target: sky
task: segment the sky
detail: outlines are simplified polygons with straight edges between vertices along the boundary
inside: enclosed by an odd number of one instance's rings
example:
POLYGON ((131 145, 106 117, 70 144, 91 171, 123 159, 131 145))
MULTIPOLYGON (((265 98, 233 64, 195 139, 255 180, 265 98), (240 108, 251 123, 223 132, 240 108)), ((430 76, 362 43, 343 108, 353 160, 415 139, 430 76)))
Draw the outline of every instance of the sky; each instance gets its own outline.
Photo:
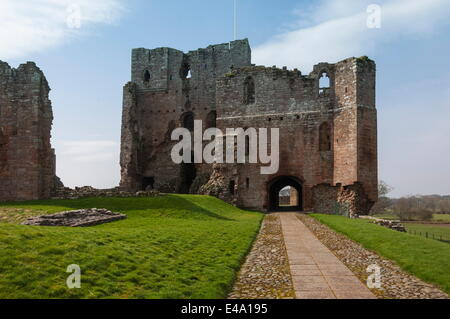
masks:
MULTIPOLYGON (((367 55, 377 62, 377 100, 379 131, 379 177, 395 189, 390 195, 395 197, 418 194, 450 194, 450 79, 446 71, 450 69, 450 0, 285 0, 281 1, 237 0, 237 38, 249 38, 253 52, 253 64, 297 68, 307 75, 318 62, 337 62, 348 57, 367 55)), ((35 61, 44 72, 52 90, 50 96, 53 103, 54 122, 51 140, 57 155, 57 173, 65 184, 70 187, 88 185, 102 188, 118 186, 120 178, 120 134, 123 85, 130 80, 131 48, 171 47, 187 51, 233 40, 234 1, 182 0, 161 1, 157 0, 0 0, 0 59, 15 67, 27 61, 35 61)))

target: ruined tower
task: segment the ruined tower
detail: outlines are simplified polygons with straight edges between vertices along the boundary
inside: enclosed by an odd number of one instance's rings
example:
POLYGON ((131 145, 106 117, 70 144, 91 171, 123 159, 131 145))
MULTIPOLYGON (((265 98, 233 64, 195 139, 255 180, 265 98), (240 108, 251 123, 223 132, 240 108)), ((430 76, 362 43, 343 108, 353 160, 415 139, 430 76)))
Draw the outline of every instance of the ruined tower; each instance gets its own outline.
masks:
POLYGON ((149 49, 133 49, 132 54, 132 80, 124 88, 121 154, 121 187, 128 190, 139 190, 149 187, 159 189, 166 192, 174 192, 189 193, 192 187, 209 179, 211 166, 178 165, 173 163, 170 156, 171 147, 175 144, 171 141, 171 132, 178 127, 193 127, 193 120, 203 120, 205 125, 214 126, 217 115, 216 98, 216 80, 232 69, 250 65, 251 54, 247 39, 212 46, 187 53, 168 48, 149 49))
POLYGON ((167 192, 201 193, 217 196, 241 207, 270 211, 280 209, 279 192, 288 185, 295 189, 297 205, 291 209, 331 212, 343 208, 351 215, 367 213, 378 197, 377 184, 377 115, 375 101, 375 87, 376 67, 374 62, 366 57, 350 58, 335 64, 323 63, 317 64, 309 75, 302 75, 300 71, 252 65, 250 48, 247 39, 210 47, 185 54, 177 50, 165 48, 152 50, 139 49, 133 50, 132 81, 125 86, 122 134, 122 188, 136 190, 150 187, 167 192), (225 132, 226 128, 280 128, 280 170, 274 175, 261 175, 261 164, 187 164, 177 165, 172 162, 170 154, 174 142, 170 141, 171 132, 178 127, 192 128, 194 119, 203 119, 204 127, 216 127, 225 132))
POLYGON ((12 68, 6 63, 0 61, 0 201, 32 200, 50 198, 55 186, 55 154, 50 142, 53 117, 51 103, 49 99, 49 93, 50 89, 43 73, 34 63, 30 62, 21 65, 16 69, 12 68))

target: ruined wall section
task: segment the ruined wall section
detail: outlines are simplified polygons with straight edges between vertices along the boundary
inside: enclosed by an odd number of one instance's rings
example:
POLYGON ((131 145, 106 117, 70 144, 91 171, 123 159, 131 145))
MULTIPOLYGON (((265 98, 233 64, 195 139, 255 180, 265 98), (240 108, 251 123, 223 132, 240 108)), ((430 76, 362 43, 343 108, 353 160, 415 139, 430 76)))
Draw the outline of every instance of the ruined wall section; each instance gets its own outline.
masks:
POLYGON ((360 58, 351 58, 338 63, 336 67, 336 101, 337 105, 335 121, 335 137, 334 141, 335 155, 335 171, 334 182, 348 186, 359 181, 372 202, 378 201, 378 188, 377 134, 377 116, 375 95, 376 89, 375 85, 376 67, 374 62, 366 57, 360 58))
POLYGON ((0 181, 0 200, 30 200, 50 198, 55 190, 55 154, 50 144, 53 115, 49 93, 50 89, 43 73, 34 63, 30 62, 21 65, 16 69, 11 68, 8 64, 0 62, 0 181))
POLYGON ((121 142, 121 153, 120 160, 122 181, 121 179, 121 186, 125 189, 138 189, 140 186, 140 179, 139 175, 141 174, 139 159, 139 150, 141 141, 139 131, 139 118, 137 115, 136 84, 132 82, 128 82, 123 89, 123 106, 122 119, 121 142))
POLYGON ((274 179, 280 176, 292 176, 301 180, 303 184, 303 207, 312 209, 312 187, 319 183, 333 183, 333 154, 332 150, 319 151, 319 127, 326 122, 329 126, 330 139, 333 134, 332 127, 334 112, 332 88, 323 94, 319 94, 319 79, 321 74, 319 71, 308 76, 302 76, 298 70, 292 70, 254 66, 235 70, 217 81, 218 128, 223 129, 236 127, 245 128, 280 128, 280 168, 277 174, 271 175, 260 175, 261 164, 248 164, 234 165, 232 169, 237 171, 235 180, 237 184, 238 206, 261 209, 269 207, 267 192, 269 183, 274 179), (250 104, 245 104, 245 82, 250 78, 255 82, 255 102, 250 104))
POLYGON ((335 88, 336 106, 334 124, 334 137, 333 141, 334 149, 334 186, 338 183, 345 185, 350 185, 354 183, 358 180, 357 149, 357 102, 356 98, 357 90, 356 64, 354 59, 348 59, 338 63, 337 62, 335 76, 335 88))
POLYGON ((314 209, 317 205, 315 191, 316 185, 328 185, 332 188, 339 186, 346 189, 339 192, 329 204, 341 201, 352 207, 352 213, 364 213, 376 199, 377 171, 376 119, 374 77, 375 64, 366 58, 351 58, 335 64, 319 63, 308 76, 302 76, 300 71, 257 66, 247 67, 232 71, 217 81, 218 128, 224 130, 231 127, 276 128, 280 128, 280 169, 277 174, 269 176, 260 174, 261 164, 247 164, 235 165, 229 169, 237 172, 230 176, 237 184, 237 202, 239 206, 264 209, 269 206, 267 193, 270 182, 280 176, 291 176, 301 181, 303 190, 303 209, 314 209), (255 83, 255 98, 252 104, 246 103, 246 82, 250 79, 255 83), (328 75, 330 86, 325 88, 320 87, 320 78, 324 75, 328 75), (324 147, 321 141, 322 127, 329 140, 329 145, 324 147))
POLYGON ((357 94, 358 116, 358 180, 363 186, 370 200, 375 203, 378 199, 378 139, 377 120, 376 97, 376 67, 375 62, 365 57, 357 59, 357 94))
POLYGON ((361 183, 358 182, 351 185, 344 186, 340 184, 333 186, 326 184, 321 184, 314 187, 313 192, 314 212, 324 214, 333 214, 346 216, 352 218, 367 214, 373 205, 361 183))

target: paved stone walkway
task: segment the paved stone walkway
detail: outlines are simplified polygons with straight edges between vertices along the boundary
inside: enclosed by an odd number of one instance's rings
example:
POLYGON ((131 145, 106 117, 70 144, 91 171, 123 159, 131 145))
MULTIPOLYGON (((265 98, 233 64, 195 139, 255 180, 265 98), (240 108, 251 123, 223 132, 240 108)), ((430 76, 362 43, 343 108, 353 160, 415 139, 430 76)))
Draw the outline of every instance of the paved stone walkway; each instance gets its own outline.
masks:
POLYGON ((292 276, 292 279, 297 299, 374 299, 376 298, 368 288, 325 246, 320 241, 297 217, 295 213, 279 213, 292 276))

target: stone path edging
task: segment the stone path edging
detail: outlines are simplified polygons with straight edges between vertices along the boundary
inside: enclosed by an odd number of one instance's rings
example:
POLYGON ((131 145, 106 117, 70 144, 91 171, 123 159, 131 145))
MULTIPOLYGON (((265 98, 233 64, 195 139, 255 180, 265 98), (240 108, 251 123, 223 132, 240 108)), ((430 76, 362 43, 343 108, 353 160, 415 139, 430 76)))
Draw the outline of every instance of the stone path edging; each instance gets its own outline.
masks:
POLYGON ((295 295, 291 278, 287 254, 285 248, 280 221, 278 216, 272 215, 266 215, 259 233, 238 275, 232 291, 229 296, 229 299, 293 299, 295 295))
POLYGON ((376 299, 375 295, 324 245, 320 241, 298 218, 295 213, 281 213, 277 214, 280 219, 291 271, 293 283, 297 299, 376 299))
POLYGON ((371 265, 376 265, 380 267, 381 271, 381 287, 378 289, 370 289, 379 299, 449 299, 448 294, 432 284, 427 283, 412 275, 404 271, 393 261, 380 256, 373 252, 366 249, 360 244, 343 235, 336 232, 316 219, 304 214, 296 214, 297 218, 301 220, 308 229, 363 282, 368 278, 369 274, 366 269, 371 265))

